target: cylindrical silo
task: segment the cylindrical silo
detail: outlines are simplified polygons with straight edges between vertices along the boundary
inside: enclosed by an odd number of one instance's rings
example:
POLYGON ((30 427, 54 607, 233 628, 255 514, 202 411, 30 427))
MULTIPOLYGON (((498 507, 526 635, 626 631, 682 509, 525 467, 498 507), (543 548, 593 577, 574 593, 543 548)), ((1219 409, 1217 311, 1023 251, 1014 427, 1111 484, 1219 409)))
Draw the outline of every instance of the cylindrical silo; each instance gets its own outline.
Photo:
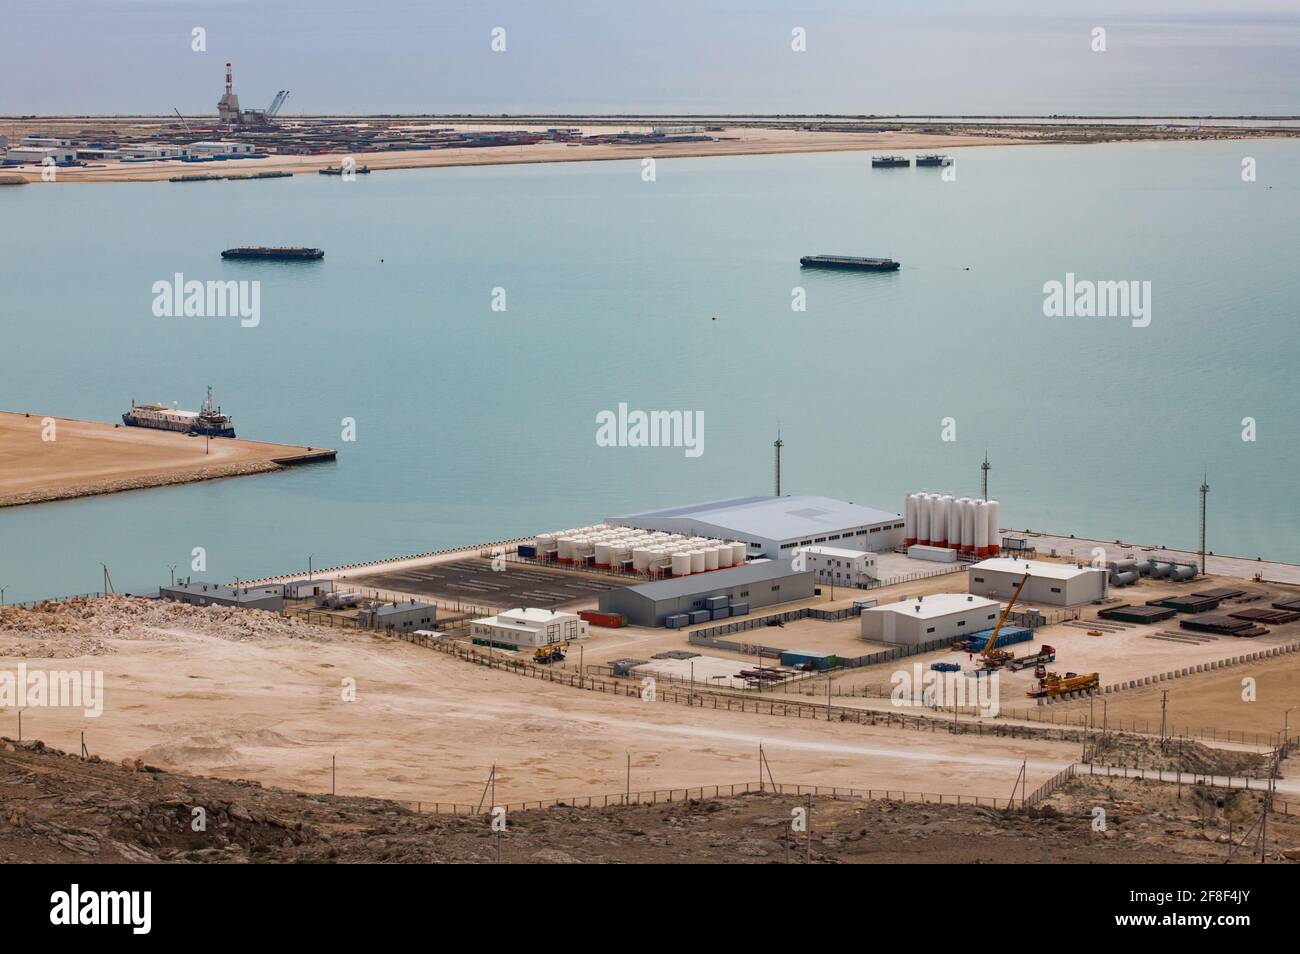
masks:
POLYGON ((929 545, 930 541, 931 519, 932 506, 928 494, 923 494, 918 497, 917 543, 921 545, 929 545))
POLYGON ((990 499, 987 503, 988 509, 988 545, 989 555, 996 556, 1000 554, 1000 529, 999 525, 1000 511, 1000 502, 990 499))
POLYGON ((547 534, 542 534, 537 537, 536 542, 536 554, 539 559, 545 559, 548 552, 555 549, 555 536, 547 534))
POLYGON ((731 543, 733 564, 737 566, 743 566, 747 560, 747 545, 742 542, 736 541, 731 543))
POLYGON ((725 568, 734 566, 733 549, 731 543, 723 541, 719 541, 718 548, 718 562, 719 568, 725 568))
POLYGON ((982 499, 976 501, 975 510, 974 526, 975 538, 975 553, 977 557, 988 557, 989 545, 988 526, 989 528, 988 502, 982 499))
POLYGON ((911 546, 917 542, 917 494, 910 494, 905 497, 904 518, 904 546, 911 546))
MULTIPOLYGON (((705 570, 707 571, 719 569, 720 562, 719 557, 719 549, 716 545, 712 545, 704 549, 705 559, 705 570)), ((728 546, 728 554, 730 549, 728 546)))
POLYGON ((974 531, 975 509, 974 501, 970 497, 961 498, 961 542, 960 549, 962 553, 970 554, 974 552, 974 531))
POLYGON ((672 573, 674 577, 689 575, 691 571, 691 559, 689 553, 681 552, 672 555, 671 560, 672 573))
POLYGON ((652 551, 649 547, 638 547, 632 550, 633 569, 637 572, 643 573, 647 572, 652 551))
POLYGON ((952 500, 951 495, 937 495, 935 515, 932 524, 932 545, 947 548, 949 538, 948 517, 949 505, 952 500))
POLYGON ((595 564, 598 567, 605 568, 609 567, 611 560, 611 555, 613 548, 611 544, 602 541, 597 543, 594 550, 595 564))
POLYGON ((700 573, 705 571, 705 554, 703 550, 691 550, 689 552, 691 569, 692 573, 700 573))
POLYGON ((946 525, 947 547, 951 549, 956 549, 960 548, 961 528, 961 509, 959 499, 952 495, 945 495, 946 513, 946 525))
POLYGON ((558 557, 560 563, 571 563, 573 560, 574 548, 574 541, 573 537, 567 536, 562 536, 557 539, 558 557))

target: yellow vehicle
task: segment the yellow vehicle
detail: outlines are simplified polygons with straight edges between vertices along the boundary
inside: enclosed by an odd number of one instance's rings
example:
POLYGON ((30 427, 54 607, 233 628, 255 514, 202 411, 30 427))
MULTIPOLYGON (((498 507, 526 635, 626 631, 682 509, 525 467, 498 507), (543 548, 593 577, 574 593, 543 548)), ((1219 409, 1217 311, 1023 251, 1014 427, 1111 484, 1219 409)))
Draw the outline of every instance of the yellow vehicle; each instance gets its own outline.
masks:
POLYGON ((1002 613, 987 642, 980 653, 980 663, 982 668, 987 669, 999 668, 1014 659, 1014 654, 1006 650, 995 648, 997 639, 1013 606, 1017 600, 1030 575, 1026 573, 1016 588, 1011 599, 1002 613))
POLYGON ((541 664, 546 664, 563 661, 570 644, 566 641, 547 644, 536 648, 534 653, 533 662, 541 664))
POLYGON ((1028 691, 1027 695, 1031 697, 1055 697, 1073 692, 1090 692, 1095 691, 1100 687, 1099 674, 1095 672, 1088 674, 1068 673, 1063 677, 1055 673, 1048 673, 1040 681, 1040 688, 1028 691))

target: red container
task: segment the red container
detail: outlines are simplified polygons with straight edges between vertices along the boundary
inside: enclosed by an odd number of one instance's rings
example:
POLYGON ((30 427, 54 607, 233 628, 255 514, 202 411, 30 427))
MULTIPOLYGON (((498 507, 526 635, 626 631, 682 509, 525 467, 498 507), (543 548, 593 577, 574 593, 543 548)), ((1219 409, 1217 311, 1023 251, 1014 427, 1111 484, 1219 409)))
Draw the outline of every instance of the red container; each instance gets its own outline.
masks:
POLYGON ((605 613, 597 611, 585 610, 587 611, 580 611, 578 615, 582 619, 593 625, 605 627, 616 628, 623 626, 623 618, 620 614, 605 613))

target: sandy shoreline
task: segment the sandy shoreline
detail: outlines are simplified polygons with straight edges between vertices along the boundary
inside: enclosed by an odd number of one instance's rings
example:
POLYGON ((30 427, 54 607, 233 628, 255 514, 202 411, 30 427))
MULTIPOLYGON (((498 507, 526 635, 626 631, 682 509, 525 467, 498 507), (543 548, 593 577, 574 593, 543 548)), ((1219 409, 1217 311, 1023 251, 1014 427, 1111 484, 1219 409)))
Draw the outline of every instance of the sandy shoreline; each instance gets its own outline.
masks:
POLYGON ((0 411, 0 508, 205 480, 269 472, 314 459, 332 459, 333 452, 322 449, 235 439, 205 440, 174 432, 0 411))

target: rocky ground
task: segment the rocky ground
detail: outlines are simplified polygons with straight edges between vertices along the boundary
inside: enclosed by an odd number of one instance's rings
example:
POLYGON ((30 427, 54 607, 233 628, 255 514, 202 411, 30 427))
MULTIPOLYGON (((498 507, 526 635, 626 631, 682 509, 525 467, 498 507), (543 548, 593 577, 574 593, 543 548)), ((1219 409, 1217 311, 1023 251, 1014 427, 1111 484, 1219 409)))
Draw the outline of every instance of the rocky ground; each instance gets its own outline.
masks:
POLYGON ((1136 768, 1159 769, 1195 774, 1260 778, 1267 778, 1271 761, 1270 754, 1210 747, 1192 740, 1170 739, 1164 742, 1144 736, 1112 734, 1093 760, 1098 764, 1136 768))
MULTIPOLYGON (((1220 863, 1258 814, 1259 793, 1218 791, 1127 780, 1077 779, 1035 810, 1011 813, 979 807, 750 794, 738 797, 598 809, 560 807, 511 813, 498 840, 485 818, 416 814, 406 806, 381 800, 304 794, 240 782, 165 773, 136 761, 123 764, 77 758, 32 742, 0 741, 0 862, 175 862, 180 863, 343 862, 489 863, 498 860, 519 863, 861 863, 865 862, 1220 863), (792 810, 811 807, 811 840, 789 833, 792 810)), ((1272 815, 1267 856, 1274 862, 1300 861, 1300 818, 1272 815)), ((1259 849, 1240 848, 1233 861, 1256 860, 1259 849)))
POLYGON ((324 628, 270 612, 215 606, 200 607, 167 601, 124 596, 89 597, 39 604, 31 609, 16 606, 0 607, 0 657, 53 658, 104 655, 114 651, 105 640, 174 640, 199 635, 235 642, 298 639, 319 642, 343 641, 361 638, 354 632, 324 628))

